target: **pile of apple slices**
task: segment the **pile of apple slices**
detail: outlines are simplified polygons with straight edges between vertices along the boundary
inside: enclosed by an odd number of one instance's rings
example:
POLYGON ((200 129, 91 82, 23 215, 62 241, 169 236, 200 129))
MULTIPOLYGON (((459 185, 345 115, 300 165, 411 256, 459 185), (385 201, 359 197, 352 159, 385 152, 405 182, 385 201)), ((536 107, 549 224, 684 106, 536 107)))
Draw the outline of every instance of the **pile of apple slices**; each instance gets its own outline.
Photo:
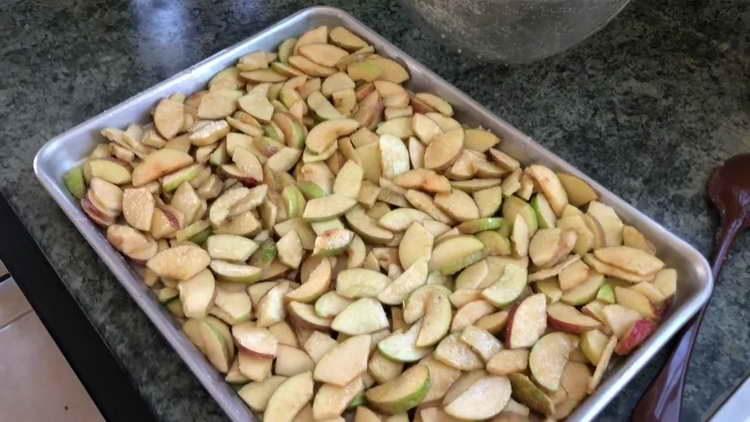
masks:
POLYGON ((675 292, 677 275, 655 256, 655 247, 635 228, 624 224, 612 208, 598 201, 598 195, 583 179, 536 164, 525 166, 499 148, 502 139, 485 129, 462 126, 448 101, 430 93, 409 91, 407 70, 398 62, 375 53, 371 45, 345 28, 322 26, 283 42, 275 53, 255 52, 214 76, 204 91, 165 98, 154 107, 152 122, 101 130, 106 142, 97 146, 83 164, 67 173, 64 181, 90 219, 104 228, 111 244, 133 262, 157 297, 181 321, 185 334, 236 390, 249 407, 267 421, 340 420, 350 410, 357 420, 420 421, 524 419, 536 415, 563 419, 598 386, 614 355, 628 355, 651 335, 675 292))

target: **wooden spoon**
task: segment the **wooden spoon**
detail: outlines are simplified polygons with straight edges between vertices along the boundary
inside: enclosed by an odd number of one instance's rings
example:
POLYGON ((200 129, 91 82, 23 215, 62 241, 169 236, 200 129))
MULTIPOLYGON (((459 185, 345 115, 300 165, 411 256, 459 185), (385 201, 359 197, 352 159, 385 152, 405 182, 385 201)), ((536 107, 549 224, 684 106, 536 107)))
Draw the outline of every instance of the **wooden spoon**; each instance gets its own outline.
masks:
MULTIPOLYGON (((750 154, 741 154, 731 158, 714 170, 708 185, 709 197, 719 212, 721 220, 721 225, 716 238, 716 249, 712 270, 714 280, 718 281, 719 274, 737 234, 750 226, 750 154)), ((694 344, 708 304, 706 303, 699 314, 690 321, 689 325, 684 328, 682 336, 667 363, 658 376, 636 406, 632 415, 632 420, 640 422, 648 421, 679 422, 685 376, 694 344)))

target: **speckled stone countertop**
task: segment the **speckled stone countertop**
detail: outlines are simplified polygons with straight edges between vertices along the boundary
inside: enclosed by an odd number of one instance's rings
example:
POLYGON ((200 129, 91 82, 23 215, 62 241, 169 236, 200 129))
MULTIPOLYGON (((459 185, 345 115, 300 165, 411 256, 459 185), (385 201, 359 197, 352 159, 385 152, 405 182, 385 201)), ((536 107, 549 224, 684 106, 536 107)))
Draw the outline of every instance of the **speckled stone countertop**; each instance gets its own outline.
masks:
MULTIPOLYGON (((711 169, 733 154, 750 151, 750 5, 744 0, 655 1, 635 0, 605 29, 564 54, 529 65, 511 67, 487 63, 466 53, 438 46, 434 37, 413 25, 397 1, 334 1, 436 72, 708 255, 718 220, 705 199, 704 188, 711 169)), ((163 420, 225 420, 224 415, 38 183, 32 172, 33 155, 48 139, 223 48, 241 40, 305 6, 303 1, 161 0, 152 1, 6 0, 0 4, 0 189, 6 195, 87 315, 129 372, 140 391, 163 420)), ((686 387, 684 421, 704 420, 729 391, 746 377, 750 368, 750 306, 750 236, 740 236, 722 277, 697 344, 686 387)), ((601 420, 624 420, 663 359, 664 352, 603 412, 601 420)))

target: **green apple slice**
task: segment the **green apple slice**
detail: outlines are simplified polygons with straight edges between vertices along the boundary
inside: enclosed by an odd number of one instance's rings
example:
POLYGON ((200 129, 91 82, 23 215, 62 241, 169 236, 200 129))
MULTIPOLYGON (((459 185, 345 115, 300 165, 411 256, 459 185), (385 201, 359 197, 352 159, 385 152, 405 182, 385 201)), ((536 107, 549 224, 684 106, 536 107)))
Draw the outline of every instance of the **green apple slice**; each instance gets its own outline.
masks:
POLYGON ((260 382, 251 382, 243 386, 238 392, 238 394, 248 406, 251 409, 256 412, 262 412, 265 410, 270 398, 276 390, 288 377, 273 375, 260 382))
POLYGON ((452 318, 452 312, 451 303, 446 293, 441 290, 433 290, 432 294, 428 297, 425 307, 424 317, 422 320, 422 326, 416 341, 416 347, 424 347, 431 346, 437 343, 449 332, 452 318))
POLYGON ((531 205, 536 214, 537 220, 540 228, 545 229, 554 228, 556 225, 557 217, 543 194, 536 194, 531 201, 531 205))
POLYGON ((187 280, 183 281, 178 284, 178 289, 180 293, 180 299, 183 305, 183 311, 188 318, 202 318, 206 316, 215 296, 215 281, 213 275, 210 270, 206 269, 187 280))
POLYGON ((501 412, 505 407, 509 400, 511 395, 511 385, 509 379, 503 376, 481 376, 473 382, 461 392, 453 397, 446 396, 443 404, 445 412, 450 415, 458 418, 470 420, 481 420, 490 418, 501 412))
POLYGON ((451 275, 470 265, 484 257, 484 245, 476 237, 467 235, 459 235, 440 242, 434 249, 431 257, 429 270, 437 270, 446 275, 451 275))
POLYGON ((430 352, 432 348, 426 347, 419 347, 415 345, 422 326, 422 322, 418 321, 406 331, 398 330, 388 337, 378 343, 378 350, 390 359, 401 362, 413 362, 419 360, 430 352))
POLYGON ((516 215, 521 215, 525 221, 528 227, 530 235, 533 235, 536 231, 538 227, 538 223, 535 211, 530 205, 521 199, 515 196, 510 196, 503 201, 502 212, 504 220, 508 222, 514 222, 516 215))
POLYGON ((583 353, 592 365, 596 366, 600 360, 603 352, 609 339, 606 335, 597 329, 593 329, 582 333, 580 339, 580 346, 583 353))
POLYGON ((355 268, 342 271, 338 274, 336 285, 336 292, 345 298, 354 299, 365 297, 377 297, 380 292, 384 290, 387 285, 391 283, 390 279, 385 275, 379 272, 362 268, 355 268))
POLYGON ((76 166, 64 174, 63 180, 66 187, 71 194, 75 197, 79 199, 83 198, 86 192, 86 185, 83 172, 83 166, 76 166))
POLYGON ((230 355, 227 345, 219 332, 205 320, 200 320, 199 330, 204 350, 209 361, 219 372, 225 373, 228 371, 230 362, 230 355))
POLYGON ((611 304, 615 303, 615 291, 611 285, 606 283, 600 287, 596 294, 595 299, 607 303, 611 304))
POLYGON ((549 396, 531 380, 528 376, 518 373, 514 373, 508 375, 512 388, 512 395, 515 399, 524 404, 533 410, 545 415, 551 415, 555 413, 555 404, 549 396))
POLYGON ((605 280, 601 274, 592 272, 587 279, 587 280, 576 286, 566 291, 561 298, 561 301, 570 305, 582 305, 591 301, 594 300, 600 287, 604 284, 605 280))
POLYGON ((389 284, 379 293, 377 297, 382 303, 390 305, 398 305, 413 291, 425 283, 428 275, 428 265, 426 259, 420 259, 410 267, 395 280, 389 284))
POLYGON ((373 388, 366 392, 367 401, 374 407, 384 412, 391 414, 396 414, 405 412, 419 405, 427 394, 430 388, 430 376, 429 369, 425 366, 417 365, 404 372, 398 377, 386 383, 373 388))
POLYGON ((346 385, 367 369, 368 358, 370 349, 371 339, 370 335, 359 335, 347 339, 335 346, 324 355, 317 364, 314 371, 314 377, 316 381, 342 386, 346 385))
POLYGON ((362 298, 349 305, 338 314, 334 319, 331 326, 336 331, 350 335, 354 335, 369 334, 387 328, 389 325, 388 319, 382 305, 374 299, 370 298, 362 298))
POLYGON ((250 284, 260 280, 262 269, 260 268, 249 265, 232 263, 227 261, 215 259, 211 261, 210 266, 213 271, 220 280, 233 282, 250 284))
POLYGON ((220 234, 209 236, 206 241, 206 248, 212 259, 232 261, 246 261, 258 248, 257 243, 245 237, 233 235, 220 234))
POLYGON ((466 221, 462 223, 457 227, 460 232, 464 234, 473 234, 485 231, 491 230, 495 230, 501 227, 503 219, 499 217, 486 217, 477 219, 466 221))
POLYGON ((333 291, 328 291, 317 299, 314 306, 315 312, 319 317, 326 318, 334 317, 337 315, 353 302, 352 300, 344 297, 333 291))
POLYGON ((527 284, 527 272, 526 268, 511 264, 507 264, 504 268, 502 275, 495 283, 482 291, 482 296, 495 305, 500 307, 508 305, 517 299, 527 284))
POLYGON ((305 198, 299 189, 293 185, 285 186, 282 192, 282 196, 285 202, 287 214, 290 218, 299 217, 301 216, 306 204, 305 198))
POLYGON ((269 399, 262 419, 268 421, 290 422, 294 421, 297 414, 313 397, 314 391, 314 385, 312 372, 308 371, 289 378, 285 380, 278 386, 269 399))

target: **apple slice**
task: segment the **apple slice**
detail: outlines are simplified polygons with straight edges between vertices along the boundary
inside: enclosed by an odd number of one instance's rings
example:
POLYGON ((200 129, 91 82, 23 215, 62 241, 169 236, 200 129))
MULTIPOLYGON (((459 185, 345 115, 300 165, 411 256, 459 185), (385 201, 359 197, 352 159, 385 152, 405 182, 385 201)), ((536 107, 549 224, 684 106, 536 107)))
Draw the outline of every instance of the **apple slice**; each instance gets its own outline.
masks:
POLYGON ((118 186, 99 178, 92 178, 90 182, 90 186, 86 196, 89 201, 104 213, 116 217, 122 209, 122 198, 123 192, 118 186))
POLYGON ((220 234, 209 236, 206 241, 206 248, 212 259, 216 259, 234 261, 245 261, 257 250, 258 246, 254 241, 241 236, 220 234))
POLYGON ((457 310, 452 322, 450 330, 453 332, 462 330, 466 327, 471 325, 482 317, 493 313, 496 309, 492 304, 484 300, 480 299, 469 302, 463 305, 457 310))
POLYGON ((131 181, 131 172, 128 166, 115 160, 107 158, 101 159, 91 159, 86 162, 84 166, 84 171, 88 178, 96 177, 116 185, 120 185, 125 184, 131 181))
POLYGON ((332 321, 330 318, 320 318, 315 312, 313 306, 305 303, 297 302, 290 302, 288 306, 289 314, 291 319, 297 326, 309 328, 315 330, 327 331, 331 327, 332 321))
POLYGON ((568 360, 569 355, 572 350, 577 347, 578 342, 578 338, 561 332, 552 332, 541 337, 534 345, 529 355, 529 367, 532 375, 539 385, 550 391, 554 391, 558 390, 563 371, 568 360))
POLYGON ((392 334, 378 343, 378 350, 387 357, 395 361, 404 362, 413 362, 420 359, 429 353, 431 349, 427 347, 418 347, 416 344, 417 339, 423 323, 419 320, 406 331, 401 330, 397 330, 392 334))
POLYGON ((422 224, 416 223, 412 223, 405 232, 398 247, 399 258, 402 268, 409 268, 419 260, 423 259, 430 260, 432 253, 432 249, 434 241, 434 236, 422 224))
POLYGON ((444 363, 459 370, 471 370, 483 368, 484 364, 481 358, 465 343, 460 340, 460 333, 452 333, 443 339, 438 345, 434 353, 434 357, 444 363))
POLYGON ((484 255, 484 245, 476 237, 467 235, 460 235, 448 239, 441 242, 434 248, 429 267, 430 271, 437 270, 446 275, 450 275, 455 273, 481 259, 484 255))
MULTIPOLYGON (((403 372, 404 363, 400 362, 394 361, 386 357, 378 351, 372 352, 372 354, 368 364, 368 373, 374 378, 375 382, 381 384, 389 381, 395 378, 403 372)), ((383 330, 386 334, 387 334, 387 330, 383 330)))
POLYGON ((326 292, 330 286, 331 276, 331 262, 327 259, 322 259, 310 274, 300 287, 288 293, 285 297, 289 300, 306 303, 313 302, 326 292))
POLYGON ((622 245, 622 241, 623 223, 617 215, 613 208, 610 207, 597 201, 591 201, 588 206, 587 215, 591 216, 602 228, 604 235, 604 246, 608 246, 612 247, 622 245))
POLYGON ((430 169, 439 170, 444 169, 451 165, 459 155, 464 145, 464 131, 461 127, 436 135, 431 138, 425 150, 424 159, 425 168, 430 169))
POLYGON ((303 252, 302 244, 299 236, 296 231, 292 230, 284 235, 277 243, 278 257, 283 264, 291 268, 297 268, 301 264, 303 252))
POLYGON ((648 319, 640 319, 631 325, 620 340, 614 350, 619 355, 626 355, 630 353, 641 344, 647 340, 650 336, 658 327, 654 322, 648 319))
POLYGON ((367 401, 374 407, 384 412, 391 414, 396 414, 405 412, 421 403, 431 387, 429 369, 425 366, 417 365, 404 372, 398 377, 386 383, 370 389, 366 393, 367 401))
POLYGON ((598 330, 596 329, 584 332, 581 336, 580 346, 583 353, 592 365, 597 365, 600 359, 609 339, 605 334, 598 330))
POLYGON ((191 244, 185 244, 168 249, 159 252, 147 261, 147 267, 160 276, 180 280, 187 280, 208 267, 210 261, 210 257, 206 251, 199 247, 191 244))
POLYGON ((431 219, 430 216, 423 212, 412 208, 398 208, 388 212, 378 219, 378 224, 388 230, 400 232, 405 230, 415 222, 420 222, 431 219))
POLYGON ((505 265, 502 276, 493 284, 482 291, 482 296, 495 305, 501 307, 509 304, 516 300, 527 285, 527 272, 526 268, 511 264, 505 265))
POLYGON ((575 334, 580 334, 598 328, 601 324, 595 319, 585 315, 572 306, 562 303, 554 303, 547 306, 548 324, 551 328, 575 334))
POLYGON ((318 331, 313 331, 304 343, 303 348, 313 360, 317 364, 326 353, 338 344, 334 339, 329 336, 318 331))
POLYGON ((257 357, 271 359, 276 356, 278 348, 278 341, 268 329, 256 327, 254 323, 250 322, 246 322, 232 326, 232 335, 238 346, 247 352, 252 354, 257 357))
POLYGON ((284 320, 286 316, 286 310, 284 306, 284 297, 291 288, 290 283, 288 281, 278 283, 269 289, 258 302, 256 310, 257 327, 268 327, 284 320))
MULTIPOLYGON (((611 336, 602 353, 593 375, 590 379, 587 390, 589 394, 592 394, 596 389, 609 365, 610 360, 617 343, 617 336, 611 336)), ((615 306, 614 304, 609 306, 615 306)))
POLYGON ((351 299, 355 299, 365 297, 376 297, 390 282, 389 278, 385 275, 379 272, 362 268, 355 268, 342 271, 337 275, 336 288, 337 293, 344 297, 351 299))
POLYGON ((268 400, 266 408, 264 412, 263 419, 269 421, 292 422, 299 411, 312 399, 314 385, 312 372, 308 371, 289 378, 280 384, 268 400))
POLYGON ((345 411, 347 406, 356 395, 362 392, 364 386, 361 377, 357 377, 345 386, 338 386, 327 384, 322 385, 318 390, 315 396, 312 409, 315 420, 321 420, 339 417, 345 411))
POLYGON ((583 261, 577 261, 561 271, 558 275, 559 284, 561 289, 565 291, 577 286, 588 279, 590 273, 590 269, 583 261))
POLYGON ((352 119, 337 119, 325 121, 313 127, 307 135, 306 146, 314 153, 319 154, 329 148, 339 137, 351 134, 355 130, 359 127, 359 121, 352 119))
POLYGON ((529 351, 525 349, 515 349, 511 350, 500 350, 492 356, 487 363, 486 369, 489 373, 497 375, 508 375, 513 373, 525 371, 528 366, 529 356, 529 351))
POLYGON ((644 317, 652 320, 656 318, 656 313, 653 306, 649 300, 644 294, 632 289, 618 286, 614 288, 617 303, 636 311, 644 317))
POLYGON ((304 221, 322 221, 334 218, 344 214, 356 205, 356 200, 342 195, 333 194, 324 197, 312 199, 306 203, 303 215, 304 221))
POLYGON ((479 328, 484 329, 493 334, 493 335, 497 335, 502 332, 505 326, 509 313, 508 311, 499 311, 481 318, 474 324, 479 328))
POLYGON ((350 335, 354 335, 369 334, 388 327, 389 325, 388 319, 382 305, 374 299, 370 298, 361 298, 348 306, 337 315, 330 326, 336 331, 350 335))
POLYGON ((154 121, 154 125, 161 135, 165 138, 170 139, 177 135, 183 127, 184 119, 184 104, 169 98, 165 98, 160 101, 155 108, 153 117, 154 121))
POLYGON ((422 258, 416 262, 403 273, 395 280, 389 284, 379 293, 377 297, 382 303, 390 305, 397 305, 403 302, 406 297, 413 291, 425 283, 427 279, 428 271, 428 265, 427 260, 422 258))
POLYGON ((545 415, 551 415, 555 413, 555 404, 552 399, 527 376, 519 373, 513 373, 508 375, 512 388, 512 396, 517 400, 535 411, 545 415))
POLYGON ((157 252, 157 242, 153 239, 145 235, 129 226, 115 224, 108 227, 106 236, 109 242, 118 250, 130 258, 139 262, 143 262, 154 256, 157 252))
POLYGON ((380 136, 379 141, 381 164, 381 169, 383 177, 390 179, 409 170, 410 166, 409 154, 406 145, 400 138, 407 138, 412 135, 409 123, 412 119, 409 117, 403 117, 384 122, 379 125, 377 132, 380 136))
POLYGON ((605 263, 622 269, 628 272, 634 273, 641 276, 648 276, 660 270, 664 267, 664 263, 659 259, 652 255, 639 249, 625 246, 615 246, 597 249, 594 252, 594 256, 601 261, 605 263))
POLYGON ((566 291, 561 298, 561 301, 570 305, 582 305, 594 299, 599 289, 604 283, 604 277, 600 274, 595 272, 591 272, 588 278, 577 286, 566 291))
POLYGON ((634 323, 643 317, 636 311, 624 306, 617 304, 613 304, 611 305, 606 305, 602 311, 606 323, 618 339, 619 338, 623 338, 626 332, 634 323))
POLYGON ((656 273, 653 283, 656 288, 664 295, 665 300, 671 298, 676 293, 677 287, 677 273, 675 269, 667 268, 669 269, 664 269, 656 273))
POLYGON ((274 375, 269 377, 262 381, 258 382, 251 382, 243 386, 238 392, 238 394, 248 406, 251 409, 256 412, 262 412, 265 410, 270 398, 276 390, 288 378, 286 377, 274 375))
POLYGON ((525 173, 531 177, 544 195, 557 216, 561 216, 563 210, 568 203, 568 198, 567 193, 557 175, 548 168, 541 165, 530 165, 525 169, 525 173))
POLYGON ((487 362, 498 352, 502 349, 502 345, 499 340, 486 330, 472 326, 468 326, 462 331, 460 339, 470 347, 475 352, 480 355, 485 362, 487 362))
POLYGON ((427 403, 442 399, 451 386, 461 375, 461 371, 443 363, 436 359, 431 354, 420 361, 417 365, 425 366, 429 369, 431 384, 428 394, 424 398, 423 402, 427 403))
POLYGON ((216 283, 216 294, 214 300, 214 304, 219 308, 226 313, 229 318, 228 323, 234 324, 249 320, 251 316, 252 308, 252 302, 244 286, 230 283, 216 283))
POLYGON ((238 364, 240 373, 246 377, 253 381, 262 381, 266 379, 271 375, 273 363, 273 359, 263 358, 258 357, 240 348, 238 352, 238 364))
POLYGON ((193 277, 178 284, 178 289, 180 293, 180 300, 183 306, 183 311, 186 317, 191 318, 202 318, 206 316, 210 307, 214 301, 216 285, 214 277, 210 270, 204 269, 193 277))
POLYGON ((82 166, 72 167, 63 177, 63 180, 68 191, 75 197, 79 200, 83 198, 86 192, 86 184, 85 180, 82 166))
POLYGON ((280 345, 281 344, 296 348, 299 348, 299 343, 297 339, 296 335, 291 326, 286 322, 279 322, 267 328, 277 339, 280 345))
POLYGON ((347 339, 337 345, 327 352, 317 363, 314 372, 314 377, 316 381, 332 384, 339 386, 344 386, 351 382, 357 376, 367 369, 368 358, 370 347, 371 337, 368 335, 359 335, 347 339))
POLYGON ((560 229, 571 230, 575 231, 576 235, 576 242, 574 248, 575 252, 580 255, 584 255, 595 246, 596 240, 594 232, 589 227, 586 223, 586 216, 582 215, 574 215, 570 216, 564 216, 558 220, 557 225, 560 229))
POLYGON ((155 151, 144 158, 142 162, 133 169, 131 177, 131 182, 134 187, 139 187, 157 179, 164 175, 180 169, 193 163, 193 157, 184 152, 173 149, 167 148, 155 151))
POLYGON ((452 312, 451 304, 446 294, 441 290, 433 290, 426 302, 424 317, 422 321, 422 325, 415 343, 417 347, 424 347, 433 345, 439 342, 449 331, 451 322, 452 312))
POLYGON ((656 253, 656 247, 639 231, 635 227, 631 226, 625 225, 622 233, 624 246, 630 247, 642 250, 653 255, 656 253))
POLYGON ((438 290, 448 296, 452 293, 444 286, 428 284, 417 289, 408 296, 404 304, 404 321, 408 324, 414 323, 424 315, 427 301, 434 290, 438 290))
POLYGON ((216 327, 210 324, 207 319, 201 319, 199 325, 199 332, 204 351, 210 363, 220 372, 225 373, 228 371, 231 358, 229 349, 221 334, 216 327))
MULTIPOLYGON (((434 201, 436 206, 447 214, 452 218, 459 221, 466 222, 479 219, 479 211, 477 206, 471 196, 462 190, 455 189, 448 193, 439 193, 435 195, 434 201)), ((494 224, 498 221, 495 220, 488 224, 494 224)), ((475 224, 471 223, 468 228, 475 224)))
POLYGON ((381 416, 377 414, 368 408, 364 406, 364 398, 363 400, 363 404, 356 407, 356 410, 354 418, 354 422, 382 422, 381 416))
POLYGON ((274 373, 278 375, 287 376, 293 376, 304 372, 313 370, 315 364, 306 352, 295 347, 282 344, 279 344, 274 367, 274 373))
POLYGON ((576 176, 566 173, 558 173, 557 175, 567 193, 570 202, 573 206, 582 207, 590 202, 598 199, 598 195, 589 184, 576 176))
POLYGON ((511 311, 506 328, 506 340, 510 348, 520 348, 529 347, 533 345, 545 331, 547 323, 546 310, 546 298, 544 294, 535 294, 526 298, 511 311))
POLYGON ((231 282, 244 283, 253 283, 261 279, 262 269, 254 266, 242 264, 238 264, 226 261, 214 259, 210 263, 210 268, 220 280, 231 282))
POLYGON ((315 312, 318 316, 325 318, 335 317, 337 315, 353 302, 352 300, 345 298, 334 291, 328 291, 317 299, 314 306, 315 312))
POLYGON ((463 419, 476 420, 490 418, 501 412, 505 407, 511 395, 511 385, 507 377, 500 376, 483 376, 476 380, 450 401, 448 401, 448 394, 443 403, 444 409, 447 414, 463 419))

